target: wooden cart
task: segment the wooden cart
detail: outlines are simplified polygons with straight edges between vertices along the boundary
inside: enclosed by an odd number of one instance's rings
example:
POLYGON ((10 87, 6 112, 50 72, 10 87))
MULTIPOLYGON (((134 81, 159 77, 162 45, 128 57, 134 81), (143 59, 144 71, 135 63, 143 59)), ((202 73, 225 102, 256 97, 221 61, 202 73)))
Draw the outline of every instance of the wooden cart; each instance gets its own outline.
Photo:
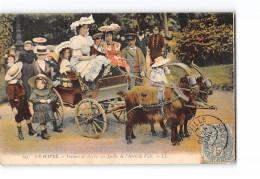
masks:
POLYGON ((106 114, 112 113, 119 122, 125 123, 126 119, 125 112, 125 104, 124 100, 119 98, 115 93, 115 91, 120 90, 128 91, 128 81, 127 76, 123 75, 107 77, 99 80, 94 90, 90 91, 88 87, 76 73, 72 72, 67 72, 67 78, 69 79, 70 87, 59 86, 54 88, 54 92, 58 95, 58 105, 56 108, 55 112, 59 125, 62 125, 64 117, 64 106, 69 106, 75 108, 75 120, 79 129, 84 136, 93 138, 97 138, 101 136, 105 132, 107 125, 107 119, 106 114))

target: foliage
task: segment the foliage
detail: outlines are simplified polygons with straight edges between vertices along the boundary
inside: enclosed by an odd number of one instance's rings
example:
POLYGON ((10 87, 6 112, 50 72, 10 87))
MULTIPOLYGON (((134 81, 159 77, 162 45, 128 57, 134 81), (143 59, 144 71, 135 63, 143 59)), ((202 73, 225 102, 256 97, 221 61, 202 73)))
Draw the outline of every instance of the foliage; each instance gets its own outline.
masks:
POLYGON ((1 64, 5 63, 4 62, 4 58, 5 54, 8 54, 10 50, 11 45, 14 43, 13 38, 13 22, 14 16, 12 15, 4 14, 0 14, 0 56, 1 64))
POLYGON ((178 34, 177 41, 177 45, 174 49, 174 53, 176 53, 178 58, 182 61, 186 63, 190 63, 193 59, 196 64, 202 65, 222 64, 227 63, 233 63, 233 23, 229 24, 223 23, 222 13, 220 17, 214 14, 207 17, 189 20, 188 25, 182 29, 182 32, 178 34))

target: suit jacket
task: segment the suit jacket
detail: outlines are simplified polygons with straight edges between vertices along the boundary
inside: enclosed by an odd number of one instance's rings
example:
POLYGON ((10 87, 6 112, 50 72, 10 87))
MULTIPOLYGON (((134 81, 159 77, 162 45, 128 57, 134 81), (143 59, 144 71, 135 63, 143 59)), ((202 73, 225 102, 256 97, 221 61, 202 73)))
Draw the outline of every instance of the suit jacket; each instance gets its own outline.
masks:
POLYGON ((9 101, 12 108, 16 107, 19 112, 20 108, 21 110, 23 106, 27 104, 27 101, 25 97, 25 90, 23 84, 15 83, 13 84, 8 84, 6 89, 7 93, 7 96, 9 101))
MULTIPOLYGON (((123 49, 122 54, 122 58, 125 58, 130 68, 130 73, 133 73, 134 68, 135 64, 135 60, 136 54, 134 54, 130 47, 131 46, 127 46, 127 47, 123 49)), ((142 51, 140 48, 136 47, 136 53, 138 54, 139 66, 139 71, 141 72, 143 72, 141 71, 146 72, 146 61, 142 51)))
POLYGON ((147 45, 150 50, 150 55, 153 62, 154 62, 154 59, 162 55, 162 49, 164 46, 164 40, 162 35, 156 34, 154 34, 149 37, 148 43, 147 45))
POLYGON ((51 73, 49 72, 45 72, 50 68, 50 64, 45 62, 45 70, 43 71, 40 67, 37 61, 37 60, 33 62, 30 66, 29 75, 30 77, 35 76, 39 74, 43 74, 47 76, 47 77, 51 79, 51 73))

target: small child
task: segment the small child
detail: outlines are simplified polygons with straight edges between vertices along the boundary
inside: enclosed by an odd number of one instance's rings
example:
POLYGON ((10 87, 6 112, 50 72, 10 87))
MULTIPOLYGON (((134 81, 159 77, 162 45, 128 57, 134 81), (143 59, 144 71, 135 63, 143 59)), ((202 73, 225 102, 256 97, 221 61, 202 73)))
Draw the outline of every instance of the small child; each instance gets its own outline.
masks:
POLYGON ((24 137, 21 128, 21 123, 25 118, 29 130, 28 134, 31 136, 35 135, 37 133, 33 130, 32 126, 30 118, 31 118, 31 114, 30 112, 28 103, 26 99, 25 89, 21 81, 20 80, 22 75, 21 71, 23 64, 22 62, 18 62, 14 64, 13 64, 7 72, 5 76, 5 81, 8 81, 7 92, 7 96, 9 100, 13 112, 15 116, 15 120, 17 124, 18 132, 18 138, 23 141, 24 137))
POLYGON ((57 97, 54 92, 50 89, 53 85, 51 79, 42 74, 37 74, 39 75, 30 78, 28 82, 30 86, 34 89, 29 99, 33 104, 34 113, 32 122, 35 123, 40 123, 41 135, 42 139, 49 139, 49 137, 47 134, 46 123, 49 122, 53 121, 54 128, 54 132, 57 127, 57 123, 56 123, 54 114, 53 109, 53 102, 57 101, 57 97))
POLYGON ((170 59, 164 59, 164 58, 160 56, 155 59, 155 63, 150 67, 152 67, 151 71, 150 76, 151 81, 153 82, 168 84, 168 81, 165 74, 170 74, 170 70, 164 65, 169 62, 170 59))

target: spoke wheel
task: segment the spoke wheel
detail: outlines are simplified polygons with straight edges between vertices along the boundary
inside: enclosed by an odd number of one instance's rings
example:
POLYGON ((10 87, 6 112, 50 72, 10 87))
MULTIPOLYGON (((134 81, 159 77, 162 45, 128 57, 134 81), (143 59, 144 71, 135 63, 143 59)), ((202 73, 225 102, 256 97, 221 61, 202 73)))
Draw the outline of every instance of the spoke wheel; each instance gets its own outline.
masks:
POLYGON ((75 119, 78 127, 83 135, 87 137, 94 138, 98 138, 103 135, 106 129, 107 124, 107 120, 105 112, 100 104, 96 101, 95 100, 86 98, 86 99, 81 100, 78 104, 75 109, 75 119))
POLYGON ((54 93, 56 94, 58 98, 56 102, 55 104, 54 102, 53 108, 55 119, 58 127, 61 127, 63 125, 64 115, 64 104, 62 99, 60 95, 57 90, 53 88, 54 93))
POLYGON ((113 112, 114 117, 120 122, 124 124, 126 124, 127 118, 125 109, 122 109, 122 110, 115 112, 113 112))

